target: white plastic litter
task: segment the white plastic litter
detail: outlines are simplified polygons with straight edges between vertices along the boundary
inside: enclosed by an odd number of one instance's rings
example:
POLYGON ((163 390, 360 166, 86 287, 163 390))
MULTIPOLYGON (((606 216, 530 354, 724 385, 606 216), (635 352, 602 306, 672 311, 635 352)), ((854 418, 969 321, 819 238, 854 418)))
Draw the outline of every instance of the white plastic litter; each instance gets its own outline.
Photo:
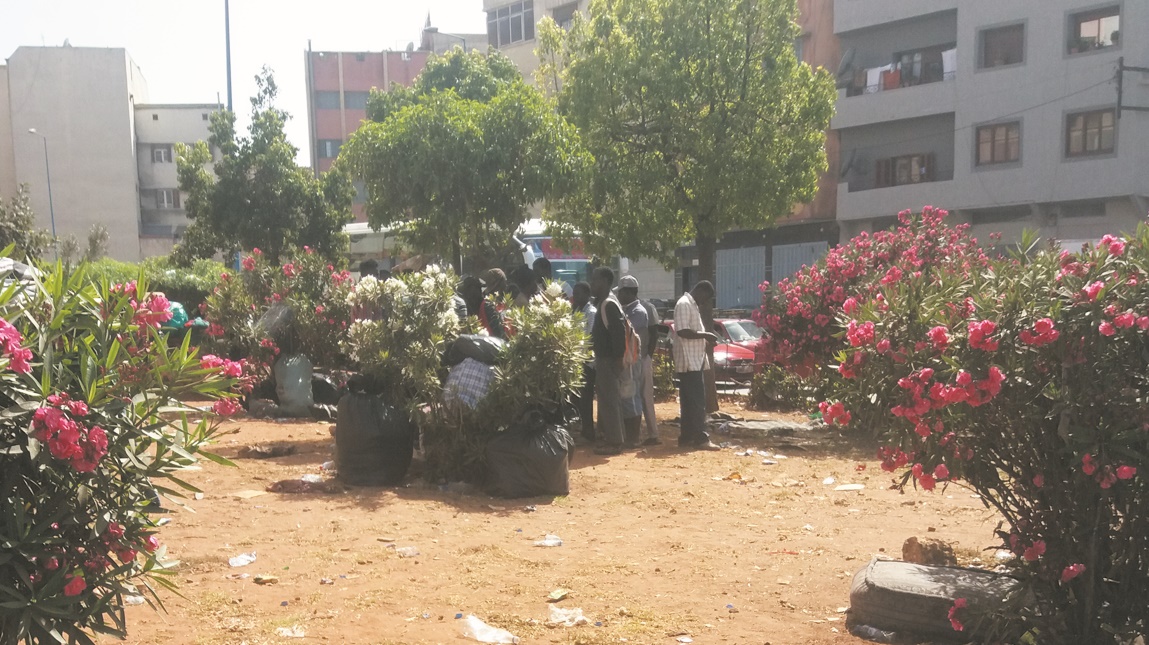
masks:
POLYGON ((563 542, 559 536, 551 534, 547 534, 543 540, 534 542, 534 546, 545 547, 557 547, 562 546, 563 542))
POLYGON ((417 557, 420 553, 417 547, 413 546, 404 547, 396 548, 396 552, 400 558, 410 558, 417 557))
POLYGON ((565 627, 572 627, 591 623, 585 616, 580 608, 565 609, 552 605, 550 607, 550 616, 547 625, 554 627, 560 626, 565 627))
POLYGON ((301 476, 301 480, 308 483, 323 483, 324 479, 321 475, 313 474, 305 474, 301 476))
POLYGON ((838 486, 833 490, 838 491, 859 491, 864 489, 866 487, 862 484, 843 484, 838 486))
POLYGON ((228 562, 231 567, 241 567, 249 565, 257 560, 257 555, 255 551, 249 553, 245 553, 229 558, 228 562))
POLYGON ((832 477, 827 477, 822 481, 823 485, 831 485, 835 483, 836 479, 835 478, 831 476, 832 477))
POLYGON ((693 643, 693 639, 691 637, 687 636, 684 635, 677 638, 677 642, 682 643, 693 643))
POLYGON ((304 630, 298 626, 289 627, 280 627, 276 629, 276 635, 281 637, 294 638, 305 638, 306 634, 304 630))
POLYGON ((141 605, 146 603, 146 599, 142 595, 134 594, 124 594, 123 597, 123 601, 125 605, 132 606, 141 605))
POLYGON ((765 459, 761 462, 763 466, 764 465, 777 465, 778 463, 777 461, 770 459, 765 459))
POLYGON ((322 470, 331 472, 336 470, 336 461, 327 461, 322 464, 321 467, 322 470))
POLYGON ((520 643, 520 639, 509 632, 505 630, 488 625, 474 615, 468 615, 462 624, 462 632, 464 637, 470 638, 482 643, 497 644, 515 644, 520 643))

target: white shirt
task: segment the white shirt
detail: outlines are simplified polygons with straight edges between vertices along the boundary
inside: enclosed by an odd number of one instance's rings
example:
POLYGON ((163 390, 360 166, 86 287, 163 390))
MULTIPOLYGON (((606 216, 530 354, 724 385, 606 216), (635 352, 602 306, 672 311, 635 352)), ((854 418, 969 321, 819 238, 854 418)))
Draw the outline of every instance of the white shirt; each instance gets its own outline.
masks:
POLYGON ((584 318, 584 325, 585 333, 589 336, 592 334, 595 318, 597 314, 597 309, 595 305, 589 302, 582 308, 581 312, 584 318))
POLYGON ((676 303, 674 314, 675 331, 673 341, 673 354, 675 369, 677 373, 700 371, 704 370, 706 359, 707 340, 703 338, 688 339, 678 335, 677 331, 688 329, 700 332, 705 332, 699 308, 691 294, 687 291, 676 303))

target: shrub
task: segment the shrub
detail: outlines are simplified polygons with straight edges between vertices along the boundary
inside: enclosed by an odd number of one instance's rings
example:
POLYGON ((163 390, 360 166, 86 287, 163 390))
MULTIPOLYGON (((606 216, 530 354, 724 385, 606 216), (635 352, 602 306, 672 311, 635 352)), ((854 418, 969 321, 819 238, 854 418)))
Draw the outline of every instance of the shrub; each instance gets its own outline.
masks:
POLYGON ((144 277, 153 291, 164 293, 169 300, 181 303, 191 317, 200 312, 200 305, 204 303, 226 269, 224 265, 213 260, 204 259, 195 261, 190 267, 177 266, 168 256, 158 256, 146 259, 139 264, 118 261, 108 258, 103 258, 88 265, 88 274, 95 280, 105 280, 111 283, 124 283, 144 277))
MULTIPOLYGON (((887 444, 879 453, 883 468, 926 490, 960 479, 1004 517, 997 533, 1003 547, 1018 556, 1009 565, 1025 587, 1004 610, 1042 643, 1100 643, 1147 632, 1149 616, 1144 600, 1149 594, 1149 493, 1144 477, 1149 466, 1149 232, 1143 225, 1131 241, 1106 235, 1099 246, 1078 253, 1050 250, 992 262, 985 269, 964 271, 950 262, 938 263, 885 284, 837 319, 847 341, 838 354, 840 376, 829 383, 830 397, 820 405, 827 423, 875 428, 887 444)), ((955 607, 955 627, 989 607, 955 607)))
POLYGON ((672 357, 656 353, 652 358, 655 401, 662 402, 673 400, 678 392, 675 380, 675 372, 672 357))
POLYGON ((257 362, 270 365, 280 353, 304 353, 316 366, 341 367, 349 363, 343 347, 350 321, 349 296, 353 280, 347 271, 341 271, 305 247, 304 253, 281 265, 264 256, 258 249, 243 259, 238 273, 222 272, 203 308, 205 317, 210 324, 205 345, 213 351, 233 358, 250 357, 257 362))
MULTIPOLYGON (((0 421, 0 630, 3 642, 93 643, 92 633, 125 636, 124 595, 130 592, 147 593, 149 602, 159 602, 154 585, 173 587, 156 525, 149 516, 153 486, 169 497, 179 497, 178 489, 197 490, 177 477, 180 470, 193 465, 199 456, 220 460, 202 450, 217 430, 214 419, 180 401, 219 397, 238 381, 224 376, 240 366, 233 364, 202 364, 187 344, 169 349, 155 328, 170 316, 165 298, 146 296, 145 282, 111 286, 104 280, 93 284, 83 264, 72 273, 54 272, 37 281, 0 291, 0 403, 5 411, 0 421)), ((231 397, 218 400, 215 410, 228 414, 238 408, 231 397)))
POLYGON ((752 379, 748 401, 750 408, 760 410, 805 410, 811 408, 819 400, 816 387, 817 379, 801 377, 792 370, 776 365, 767 365, 752 379))
POLYGON ((792 278, 784 279, 771 292, 769 283, 762 283, 763 304, 753 315, 754 320, 766 331, 760 349, 767 360, 806 376, 822 377, 821 370, 841 348, 845 328, 840 325, 840 316, 849 314, 862 302, 868 302, 879 296, 885 286, 895 284, 905 278, 935 271, 975 272, 986 266, 988 260, 976 241, 967 234, 968 225, 948 226, 943 222, 945 212, 927 207, 919 217, 902 216, 901 225, 894 230, 861 234, 847 243, 834 248, 814 266, 805 267, 792 278))

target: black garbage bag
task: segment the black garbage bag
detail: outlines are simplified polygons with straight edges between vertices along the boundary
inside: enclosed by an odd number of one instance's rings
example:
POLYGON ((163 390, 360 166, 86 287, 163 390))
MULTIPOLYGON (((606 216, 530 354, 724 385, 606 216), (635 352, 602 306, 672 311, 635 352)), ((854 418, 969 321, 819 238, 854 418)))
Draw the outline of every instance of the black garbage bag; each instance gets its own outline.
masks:
POLYGON ((541 415, 532 412, 524 420, 498 435, 489 442, 486 449, 486 459, 490 477, 490 491, 492 495, 510 498, 569 494, 569 460, 574 448, 574 441, 566 430, 559 426, 545 423, 541 415))
POLYGON ((344 392, 339 386, 334 379, 325 374, 317 373, 312 373, 312 395, 314 404, 336 406, 339 402, 344 392))
POLYGON ((250 411, 252 403, 259 400, 268 400, 274 403, 278 404, 278 399, 275 382, 273 378, 268 378, 257 384, 249 394, 243 397, 242 402, 245 409, 250 411))
POLYGON ((457 365, 467 358, 473 359, 487 365, 493 365, 497 364, 498 359, 505 346, 505 342, 501 339, 482 335, 460 335, 447 350, 443 361, 449 368, 457 365))
POLYGON ((338 405, 336 424, 336 461, 339 478, 346 484, 368 486, 390 486, 399 484, 405 476, 411 464, 416 433, 414 426, 406 414, 387 405, 377 396, 352 392, 343 396, 338 405))

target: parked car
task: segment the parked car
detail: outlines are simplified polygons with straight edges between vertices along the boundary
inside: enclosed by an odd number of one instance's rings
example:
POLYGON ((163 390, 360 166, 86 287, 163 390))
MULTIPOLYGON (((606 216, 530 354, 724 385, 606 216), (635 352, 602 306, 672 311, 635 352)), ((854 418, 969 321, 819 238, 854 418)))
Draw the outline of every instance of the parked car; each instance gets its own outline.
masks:
MULTIPOLYGON (((753 348, 749 349, 731 341, 727 336, 725 341, 718 344, 714 349, 715 377, 717 381, 726 381, 747 382, 751 380, 756 370, 755 361, 755 352, 753 348)), ((658 352, 671 358, 673 342, 677 339, 673 333, 674 321, 664 321, 655 326, 659 335, 658 352)), ((740 337, 746 333, 744 329, 740 337)), ((719 324, 720 328, 724 326, 719 324)))
POLYGON ((754 321, 747 319, 716 319, 717 334, 730 344, 736 345, 750 351, 754 356, 755 372, 760 371, 765 362, 765 354, 759 350, 759 344, 764 332, 754 321))

